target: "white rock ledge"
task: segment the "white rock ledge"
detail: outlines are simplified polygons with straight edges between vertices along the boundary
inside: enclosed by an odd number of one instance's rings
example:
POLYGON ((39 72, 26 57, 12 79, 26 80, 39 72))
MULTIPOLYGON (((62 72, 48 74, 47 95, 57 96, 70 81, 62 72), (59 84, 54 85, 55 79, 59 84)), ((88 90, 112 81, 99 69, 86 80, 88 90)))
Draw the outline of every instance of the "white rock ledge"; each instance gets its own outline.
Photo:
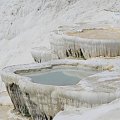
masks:
POLYGON ((52 51, 60 57, 58 58, 64 58, 72 56, 72 57, 77 58, 81 58, 86 59, 94 57, 101 57, 99 56, 108 57, 113 57, 120 56, 120 37, 119 33, 120 31, 119 29, 107 28, 90 28, 89 26, 87 30, 87 28, 83 29, 81 29, 78 31, 59 31, 52 32, 51 37, 51 47, 52 51), (84 35, 84 31, 89 31, 87 32, 84 35), (92 32, 90 31, 94 31, 96 30, 96 33, 92 32), (96 35, 95 37, 95 34, 97 34, 99 35, 98 36, 96 35), (97 32, 101 32, 99 34, 97 32), (104 32, 105 30, 106 34, 104 32), (109 37, 110 35, 111 37, 111 38, 109 37))
POLYGON ((52 53, 51 49, 48 49, 44 47, 40 47, 40 49, 38 46, 37 48, 33 48, 31 51, 32 57, 33 57, 35 62, 41 63, 42 62, 46 62, 51 60, 58 59, 58 57, 54 54, 52 53))
POLYGON ((41 63, 39 62, 44 62, 57 59, 71 58, 76 59, 88 59, 90 58, 103 56, 104 57, 113 57, 120 56, 120 29, 116 28, 112 28, 108 27, 104 28, 104 27, 89 25, 86 24, 81 27, 77 27, 79 26, 72 28, 73 27, 69 27, 69 29, 65 29, 63 25, 63 27, 59 27, 58 30, 51 32, 51 37, 50 42, 51 48, 49 49, 41 47, 39 48, 33 48, 31 51, 31 53, 35 61, 36 62, 41 63))
POLYGON ((71 60, 66 59, 64 60, 56 60, 44 63, 38 64, 31 64, 21 65, 11 66, 3 69, 1 75, 2 79, 4 82, 6 86, 8 92, 14 105, 14 108, 18 111, 23 115, 26 116, 30 116, 34 120, 43 119, 48 120, 52 120, 52 119, 59 111, 64 110, 65 106, 72 106, 76 108, 83 106, 86 107, 92 107, 111 102, 112 101, 120 97, 120 93, 119 89, 120 85, 120 77, 119 72, 111 72, 107 71, 108 74, 102 76, 102 73, 101 73, 87 77, 87 78, 80 81, 79 84, 70 86, 59 86, 47 85, 39 84, 31 82, 31 78, 23 76, 23 74, 30 74, 35 72, 46 71, 46 69, 52 69, 58 67, 74 67, 78 69, 86 69, 92 70, 101 67, 99 68, 104 68, 106 64, 100 64, 95 60, 91 61, 99 64, 90 64, 88 66, 88 61, 80 60, 71 60), (110 77, 106 76, 109 75, 110 77))

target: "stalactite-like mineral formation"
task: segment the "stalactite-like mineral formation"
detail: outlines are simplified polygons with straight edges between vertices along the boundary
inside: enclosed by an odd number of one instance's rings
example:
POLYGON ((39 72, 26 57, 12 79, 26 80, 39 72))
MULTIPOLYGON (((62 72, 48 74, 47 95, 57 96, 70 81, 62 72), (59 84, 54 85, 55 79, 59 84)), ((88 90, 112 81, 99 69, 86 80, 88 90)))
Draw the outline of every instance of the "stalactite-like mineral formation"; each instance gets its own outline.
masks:
POLYGON ((48 49, 44 47, 39 47, 41 48, 33 48, 31 51, 32 57, 33 57, 35 62, 39 63, 48 61, 56 59, 58 59, 58 56, 57 55, 52 53, 51 49, 48 49))
MULTIPOLYGON (((97 106, 103 104, 108 103, 120 97, 118 86, 119 86, 120 75, 116 72, 108 72, 103 76, 104 73, 90 76, 80 81, 77 85, 71 86, 61 86, 45 85, 41 84, 33 83, 29 77, 23 76, 27 74, 32 74, 38 72, 43 72, 51 70, 57 68, 66 67, 76 67, 78 70, 83 68, 88 69, 87 65, 84 60, 89 58, 102 56, 105 57, 114 57, 120 55, 120 36, 119 34, 120 30, 116 29, 93 28, 92 29, 85 27, 86 28, 81 30, 77 31, 70 29, 70 31, 66 30, 60 30, 52 32, 50 44, 51 44, 51 49, 43 48, 36 48, 32 49, 31 53, 35 61, 42 64, 33 64, 17 66, 14 66, 6 68, 2 71, 2 79, 5 83, 8 92, 14 105, 15 109, 25 116, 30 116, 34 120, 51 120, 59 111, 64 110, 65 106, 71 106, 76 108, 82 106, 86 107, 90 107, 97 106), (70 58, 65 60, 54 60, 57 59, 63 59, 65 58, 70 58), (83 59, 81 60, 74 60, 76 59, 83 59)), ((99 66, 89 66, 89 68, 94 68, 98 70, 99 66)), ((101 63, 100 68, 102 69, 101 63)))
POLYGON ((86 59, 90 58, 103 56, 104 57, 112 57, 119 56, 120 54, 120 29, 107 28, 99 27, 94 28, 93 26, 87 25, 89 26, 85 26, 85 29, 82 25, 82 29, 72 29, 67 30, 61 27, 59 27, 59 30, 53 31, 51 34, 51 39, 50 41, 51 49, 48 50, 44 48, 36 48, 32 49, 32 55, 35 61, 39 63, 39 62, 50 61, 48 60, 59 59, 69 58, 78 59, 86 59))
POLYGON ((81 58, 86 59, 94 57, 101 57, 99 56, 108 57, 112 57, 119 56, 120 54, 120 30, 118 29, 112 29, 96 28, 92 29, 94 28, 90 29, 83 29, 78 32, 74 31, 69 31, 71 32, 65 31, 61 32, 57 31, 53 32, 51 36, 52 36, 51 43, 52 50, 53 50, 55 54, 56 54, 61 58, 69 57, 71 56, 75 58, 81 58))
MULTIPOLYGON (((45 85, 41 84, 33 83, 31 78, 25 76, 28 75, 38 73, 43 73, 46 71, 48 72, 52 70, 59 69, 64 68, 62 69, 69 68, 74 69, 75 67, 78 71, 80 70, 87 69, 84 71, 91 70, 89 71, 96 70, 97 67, 98 69, 98 64, 96 68, 95 65, 88 66, 86 61, 82 60, 70 60, 65 59, 67 60, 56 60, 44 63, 38 64, 19 65, 15 66, 8 67, 2 70, 1 77, 5 84, 10 97, 13 103, 15 110, 19 112, 24 116, 29 116, 34 120, 52 120, 53 117, 60 111, 65 109, 65 106, 71 106, 77 108, 82 106, 86 107, 90 107, 97 106, 103 104, 108 103, 120 97, 119 90, 119 85, 120 77, 119 73, 115 72, 105 72, 106 76, 102 74, 98 74, 90 76, 85 79, 81 80, 77 85, 69 86, 61 86, 45 85), (111 84, 111 79, 113 80, 111 84)), ((93 62, 95 62, 94 59, 93 62)), ((100 66, 101 68, 101 63, 100 66)))

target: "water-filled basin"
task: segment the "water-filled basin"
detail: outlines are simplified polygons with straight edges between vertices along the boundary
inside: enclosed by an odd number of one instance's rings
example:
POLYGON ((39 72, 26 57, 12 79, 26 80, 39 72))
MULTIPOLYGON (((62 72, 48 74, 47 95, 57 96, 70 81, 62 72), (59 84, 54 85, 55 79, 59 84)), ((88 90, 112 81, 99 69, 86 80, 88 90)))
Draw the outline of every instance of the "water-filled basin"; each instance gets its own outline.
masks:
POLYGON ((80 80, 80 78, 79 77, 71 76, 66 74, 62 71, 56 71, 58 72, 54 72, 46 73, 41 75, 37 75, 29 76, 32 78, 32 82, 37 83, 49 85, 55 85, 59 86, 72 85, 77 84, 80 80))
MULTIPOLYGON (((31 116, 34 120, 37 119, 42 119, 46 116, 52 118, 56 115, 55 114, 64 109, 64 107, 68 105, 70 106, 79 107, 83 102, 84 101, 86 107, 86 105, 90 106, 91 105, 91 101, 87 101, 86 94, 84 98, 84 92, 85 90, 83 85, 83 87, 77 83, 84 78, 90 75, 92 75, 99 71, 94 67, 85 65, 85 62, 83 65, 83 61, 75 60, 69 60, 65 59, 67 60, 59 60, 47 62, 40 64, 35 64, 21 65, 13 66, 6 68, 2 71, 2 78, 6 85, 9 94, 14 105, 16 110, 20 111, 21 114, 27 116, 31 116), (74 97, 74 94, 78 97, 74 97), (75 92, 72 94, 71 93, 75 92)), ((93 104, 98 104, 99 101, 95 103, 93 104)))
POLYGON ((68 70, 67 71, 63 70, 57 70, 59 71, 54 71, 47 73, 34 75, 28 76, 32 78, 32 82, 40 84, 53 85, 62 86, 69 85, 73 85, 77 84, 80 80, 80 77, 78 76, 74 76, 74 72, 76 71, 72 71, 68 70))
POLYGON ((26 75, 32 79, 30 80, 34 83, 41 84, 49 85, 62 86, 71 85, 75 85, 82 79, 97 72, 98 71, 91 70, 93 71, 91 71, 84 69, 77 69, 75 67, 71 68, 59 68, 47 70, 43 72, 37 73, 31 74, 33 73, 26 75))

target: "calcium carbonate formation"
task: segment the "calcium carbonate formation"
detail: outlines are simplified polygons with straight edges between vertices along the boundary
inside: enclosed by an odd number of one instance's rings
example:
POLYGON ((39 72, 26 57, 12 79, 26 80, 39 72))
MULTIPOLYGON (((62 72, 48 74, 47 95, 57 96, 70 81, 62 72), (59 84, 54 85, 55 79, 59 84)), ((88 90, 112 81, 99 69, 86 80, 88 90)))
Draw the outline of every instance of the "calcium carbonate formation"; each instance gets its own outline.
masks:
POLYGON ((115 57, 120 55, 120 31, 119 29, 107 28, 103 28, 96 26, 96 28, 93 27, 89 25, 87 26, 83 25, 85 26, 81 29, 79 29, 79 27, 71 29, 70 28, 67 30, 63 27, 59 27, 59 30, 53 31, 51 34, 51 39, 50 41, 51 49, 47 50, 48 49, 36 48, 32 49, 32 55, 36 62, 47 61, 54 59, 75 58, 73 59, 88 59, 90 58, 103 56, 104 57, 115 57))
POLYGON ((94 64, 88 65, 86 61, 82 59, 85 59, 102 56, 107 57, 114 57, 120 55, 120 36, 119 34, 120 30, 116 29, 110 29, 96 28, 88 29, 87 28, 76 31, 71 29, 70 31, 66 30, 60 30, 54 31, 51 35, 51 39, 50 43, 51 45, 51 49, 43 48, 44 47, 32 49, 31 53, 36 63, 37 64, 20 65, 8 67, 4 69, 1 74, 2 79, 4 82, 15 109, 15 110, 19 112, 24 116, 30 117, 34 120, 52 120, 55 115, 60 111, 65 109, 66 106, 69 106, 77 108, 80 107, 88 107, 86 108, 97 106, 103 104, 108 103, 120 97, 120 93, 119 89, 120 85, 120 77, 119 72, 109 71, 104 72, 89 76, 87 76, 83 79, 76 85, 68 86, 61 86, 45 85, 41 84, 33 83, 31 78, 24 76, 26 75, 40 72, 44 73, 46 71, 48 72, 53 69, 57 68, 59 69, 68 67, 72 68, 76 67, 79 71, 84 69, 92 71, 90 69, 99 70, 109 70, 113 68, 111 66, 106 67, 104 63, 103 64, 98 61, 93 61, 100 64, 94 64), (75 60, 76 58, 82 60, 75 60), (108 36, 112 34, 114 36, 108 36))
MULTIPOLYGON (((88 66, 87 61, 81 60, 72 60, 68 59, 70 60, 54 60, 50 62, 48 62, 37 64, 20 65, 8 67, 4 69, 3 70, 1 74, 2 80, 3 80, 5 84, 10 97, 13 103, 15 110, 19 112, 24 116, 26 116, 30 117, 34 120, 52 120, 55 115, 60 111, 65 109, 66 106, 70 106, 75 108, 84 107, 88 107, 86 108, 97 106, 103 104, 108 103, 120 97, 119 85, 120 81, 120 76, 118 72, 109 72, 109 71, 103 74, 99 73, 95 75, 88 76, 88 77, 80 81, 77 85, 69 86, 61 86, 45 85, 41 84, 33 83, 29 77, 24 77, 27 75, 42 72, 43 74, 46 70, 48 72, 52 69, 54 69, 59 68, 57 69, 66 68, 77 68, 78 70, 82 69, 81 70, 85 69, 90 71, 92 70, 96 70, 96 72, 99 67, 102 71, 102 67, 104 70, 105 64, 94 65, 93 64, 89 65, 88 66)), ((95 62, 94 59, 93 62, 95 62)))
POLYGON ((119 56, 120 54, 120 30, 108 29, 98 28, 100 29, 95 28, 93 29, 83 29, 79 31, 66 32, 62 32, 62 33, 58 31, 59 32, 54 32, 52 35, 51 45, 54 52, 62 58, 73 56, 75 58, 81 58, 86 59, 94 57, 101 57, 99 56, 108 57, 112 57, 119 56), (83 32, 88 31, 85 33, 83 32), (111 38, 108 37, 110 36, 111 38), (96 33, 96 37, 95 35, 96 33), (99 33, 100 32, 102 33, 99 33), (102 34, 103 33, 105 34, 102 34), (116 33, 118 34, 115 34, 116 33))
POLYGON ((39 63, 44 62, 51 60, 58 59, 57 56, 58 55, 53 54, 51 50, 52 49, 48 49, 44 47, 39 47, 41 48, 33 48, 31 52, 32 56, 34 59, 34 61, 39 63))

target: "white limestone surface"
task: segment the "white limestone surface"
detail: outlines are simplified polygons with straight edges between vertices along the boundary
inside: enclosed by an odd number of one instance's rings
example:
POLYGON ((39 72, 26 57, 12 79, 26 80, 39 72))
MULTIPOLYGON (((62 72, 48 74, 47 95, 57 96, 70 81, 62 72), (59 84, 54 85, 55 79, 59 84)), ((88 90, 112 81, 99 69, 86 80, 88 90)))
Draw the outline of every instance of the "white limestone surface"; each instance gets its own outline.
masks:
POLYGON ((65 58, 71 56, 73 56, 77 58, 82 58, 86 59, 94 57, 101 57, 99 56, 108 57, 115 57, 120 55, 120 37, 119 32, 120 34, 120 29, 107 28, 103 27, 99 28, 94 28, 94 26, 88 25, 88 27, 84 26, 86 27, 83 29, 80 28, 80 31, 75 30, 73 31, 62 31, 62 29, 60 33, 58 29, 58 32, 53 32, 51 35, 51 48, 54 52, 56 54, 61 58, 65 58), (117 37, 114 37, 115 36, 117 37))
POLYGON ((97 107, 89 109, 85 108, 80 108, 75 110, 74 108, 68 108, 64 111, 59 112, 54 118, 53 120, 62 120, 60 119, 69 120, 81 120, 79 119, 86 120, 119 120, 120 114, 119 115, 120 110, 119 106, 120 104, 120 100, 118 99, 116 100, 111 103, 107 104, 97 107))
POLYGON ((86 60, 74 60, 66 59, 47 62, 39 64, 30 64, 13 66, 6 68, 2 71, 2 78, 6 85, 10 84, 10 85, 14 83, 15 84, 19 86, 21 91, 23 92, 23 97, 25 100, 26 105, 27 105, 30 112, 32 115, 32 110, 35 108, 30 107, 28 100, 32 101, 37 106, 35 110, 38 115, 40 111, 44 111, 46 115, 54 116, 59 111, 71 106, 75 108, 85 107, 88 108, 93 108, 100 105, 109 103, 119 98, 120 98, 120 93, 119 86, 120 88, 119 80, 120 82, 119 69, 116 67, 120 66, 116 63, 120 61, 119 57, 117 57, 119 58, 106 60, 107 58, 90 59, 85 61, 86 60), (68 66, 72 65, 72 67, 77 67, 78 69, 82 68, 81 69, 85 68, 90 70, 90 68, 92 69, 101 70, 101 72, 94 75, 89 76, 81 80, 77 85, 69 86, 59 86, 45 85, 33 83, 31 82, 30 78, 19 75, 26 74, 32 74, 32 73, 47 69, 54 69, 54 67, 61 66, 62 64, 65 68, 66 64, 68 66), (28 97, 24 97, 26 93, 30 96, 28 97), (112 67, 110 66, 108 65, 112 65, 112 67), (116 69, 116 71, 113 70, 116 69), (105 61, 103 62, 100 61, 105 61), (44 100, 46 99, 47 101, 44 100))
MULTIPOLYGON (((65 26, 63 25, 69 26, 64 29, 68 29, 68 27, 73 25, 75 23, 81 27, 87 23, 89 23, 93 25, 100 25, 109 27, 113 27, 119 28, 120 26, 120 1, 118 0, 72 0, 68 1, 62 0, 48 0, 50 1, 42 0, 7 0, 0 0, 0 69, 1 69, 6 66, 17 64, 29 63, 33 62, 30 52, 32 47, 46 46, 44 47, 50 48, 49 42, 50 36, 50 32, 58 28, 58 26, 65 26)), ((92 59, 88 61, 88 65, 91 64, 99 65, 99 68, 102 68, 101 64, 107 65, 103 68, 106 69, 119 70, 119 66, 120 66, 118 58, 115 58, 116 60, 101 59, 97 58, 97 59, 93 61, 93 59, 92 59), (117 65, 114 67, 112 66, 117 65)), ((3 83, 0 78, 0 92, 5 91, 7 91, 6 90, 3 83)), ((92 115, 88 118, 92 117, 92 115)), ((0 97, 1 99, 1 94, 0 97)), ((8 103, 7 99, 6 100, 8 103)), ((2 100, 1 103, 2 105, 2 100)))
MULTIPOLYGON (((3 67, 16 64, 29 63, 33 62, 33 60, 30 53, 31 49, 31 48, 36 47, 43 46, 49 48, 50 48, 49 40, 51 31, 55 30, 56 29, 60 26, 62 26, 67 25, 65 26, 67 27, 63 29, 69 29, 69 26, 81 26, 77 28, 83 28, 84 25, 89 26, 86 24, 90 24, 96 26, 99 24, 99 26, 103 26, 119 28, 120 26, 120 21, 119 6, 120 4, 118 0, 112 1, 114 0, 88 0, 83 0, 85 1, 79 0, 66 1, 62 0, 63 1, 56 0, 52 1, 38 0, 34 1, 34 0, 21 1, 17 0, 11 0, 9 3, 8 0, 1 0, 0 3, 0 21, 1 19, 0 26, 0 68, 2 69, 3 67)), ((4 84, 0 82, 0 90, 1 92, 5 90, 4 84)))

